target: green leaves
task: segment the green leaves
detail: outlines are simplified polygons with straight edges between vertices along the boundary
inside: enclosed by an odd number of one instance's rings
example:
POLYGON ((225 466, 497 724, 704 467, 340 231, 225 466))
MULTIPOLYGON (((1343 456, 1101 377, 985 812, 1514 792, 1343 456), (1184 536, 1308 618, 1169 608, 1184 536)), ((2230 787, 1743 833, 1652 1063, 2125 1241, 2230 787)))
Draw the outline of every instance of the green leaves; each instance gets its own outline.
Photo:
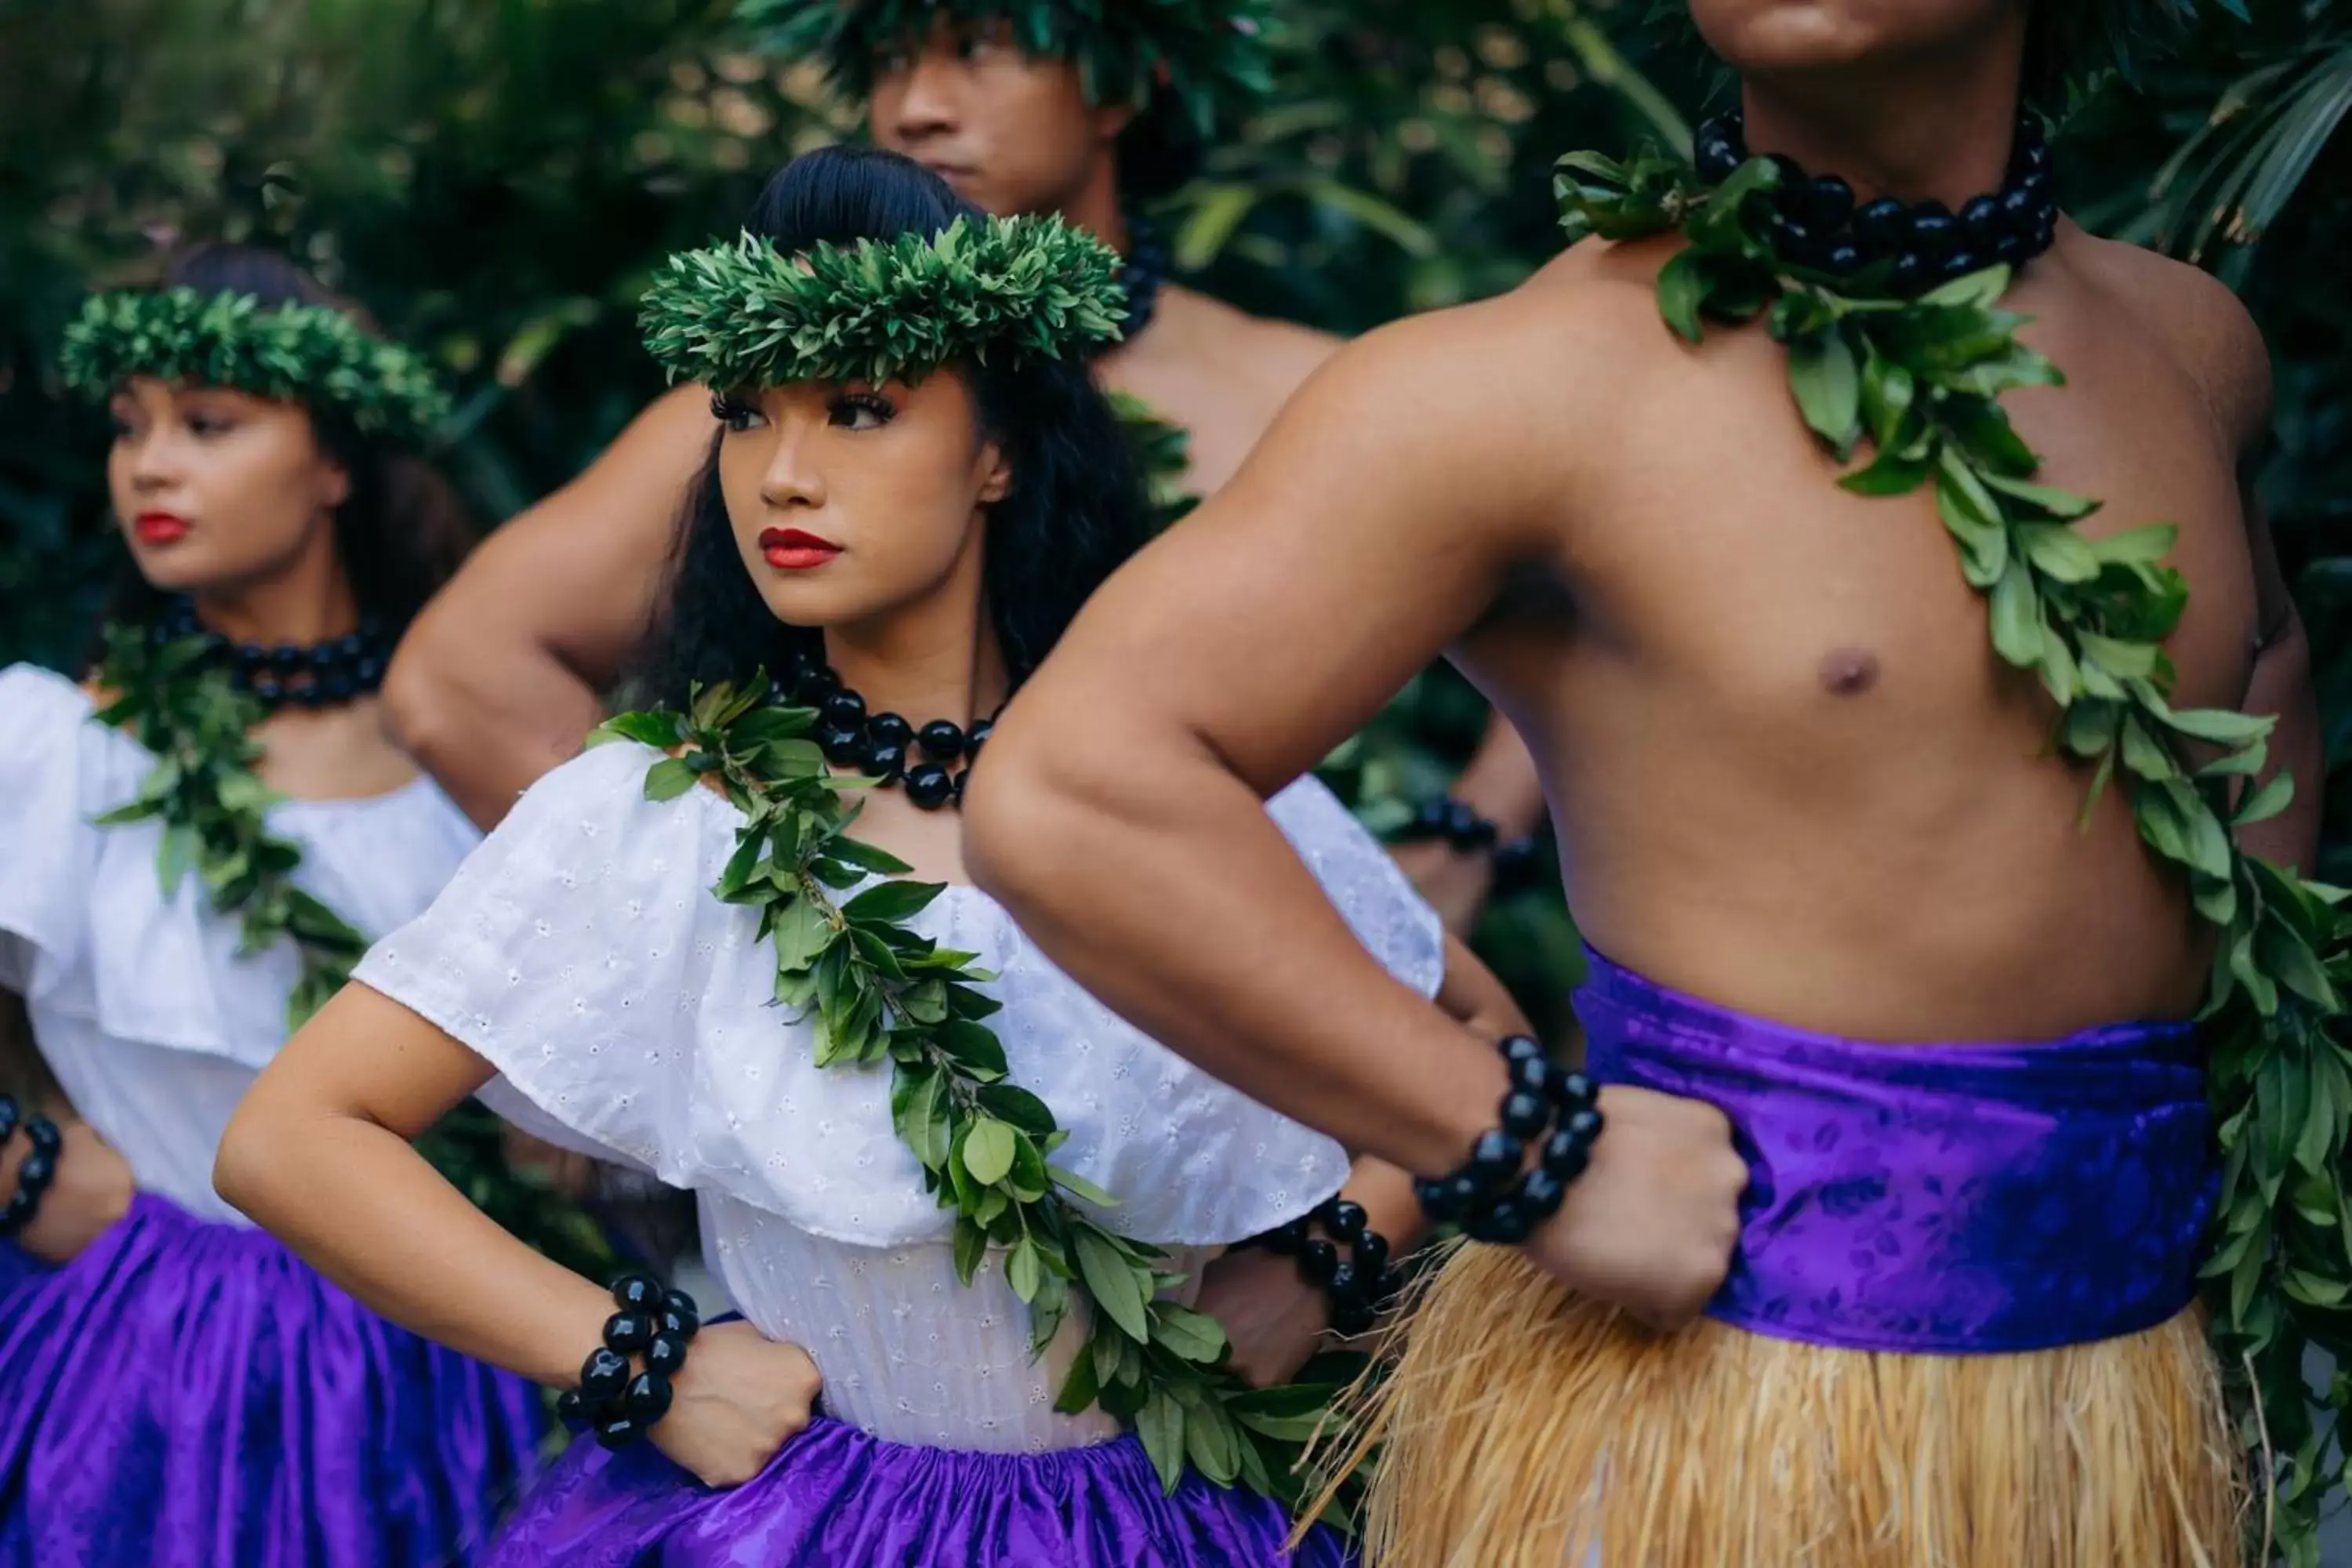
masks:
POLYGON ((1047 1159, 1066 1137, 1045 1101, 1007 1079, 1004 1045, 982 1021, 998 1010, 973 954, 945 951, 908 925, 944 889, 896 879, 877 881, 836 908, 832 894, 875 875, 895 879, 908 868, 896 858, 851 837, 837 784, 800 756, 802 711, 760 707, 733 686, 698 689, 688 713, 625 714, 604 728, 611 734, 683 750, 649 765, 646 790, 672 798, 702 780, 718 784, 745 816, 713 892, 724 901, 758 910, 761 934, 775 953, 778 1002, 808 1015, 816 1064, 838 1071, 888 1062, 892 1128, 922 1169, 927 1188, 954 1215, 952 1251, 960 1279, 969 1285, 993 1248, 1002 1248, 1006 1283, 1030 1310, 1032 1347, 1041 1355, 1064 1328, 1074 1293, 1092 1302, 1088 1342, 1057 1392, 1055 1408, 1073 1413, 1095 1405, 1137 1425, 1165 1486, 1174 1487, 1188 1462, 1219 1485, 1292 1477, 1297 1442, 1236 1423, 1222 1402, 1242 1386, 1223 1364, 1227 1342, 1215 1320, 1155 1295, 1180 1276, 1161 1272, 1162 1253, 1114 1235, 1075 1204, 1114 1209, 1113 1196, 1047 1159))
MULTIPOLYGON (((2209 1072, 2224 1162, 2213 1251, 2204 1266, 2223 1365, 2246 1368, 2260 1417, 2241 1410, 2238 1424, 2271 1479, 2274 1511, 2294 1561, 2308 1561, 2316 1496, 2343 1485, 2346 1450, 2315 1426, 2302 1373, 2307 1344, 2352 1359, 2352 1207, 2343 1154, 2352 1115, 2352 1071, 2345 1047, 2345 985, 2352 983, 2352 932, 2336 895, 2247 856, 2231 836, 2285 810, 2294 786, 2284 773, 2231 795, 2263 772, 2273 719, 2227 710, 2170 707, 2175 671, 2164 649, 2188 604, 2183 575, 2163 563, 2177 541, 2172 526, 2150 523, 2092 540, 2074 526, 2099 510, 2093 498, 2033 481, 2040 463, 1999 402, 2012 388, 2062 383, 2057 368, 2017 336, 2025 319, 1999 308, 2010 275, 1996 267, 1907 301, 1843 297, 1833 280, 1777 262, 1742 208, 1756 185, 1751 163, 1715 193, 1684 196, 1685 248, 1659 272, 1660 313, 1679 335, 1696 342, 1704 322, 1769 306, 1771 333, 1788 348, 1790 384, 1803 424, 1843 461, 1865 435, 1876 447, 1871 462, 1838 481, 1852 494, 1898 496, 1933 480, 1937 516, 1957 546, 1961 577, 1985 597, 1990 644, 2006 665, 2036 671, 2055 709, 2053 749, 2092 768, 2083 820, 2110 779, 2121 779, 2143 844, 2179 881, 2192 908, 2218 934, 2208 994, 2209 1072)), ((2352 1415, 2352 1375, 2338 1375, 2327 1396, 2336 1415, 2352 1415)), ((1201 1464, 1215 1439, 1194 1434, 1188 1413, 1181 1434, 1201 1464)))

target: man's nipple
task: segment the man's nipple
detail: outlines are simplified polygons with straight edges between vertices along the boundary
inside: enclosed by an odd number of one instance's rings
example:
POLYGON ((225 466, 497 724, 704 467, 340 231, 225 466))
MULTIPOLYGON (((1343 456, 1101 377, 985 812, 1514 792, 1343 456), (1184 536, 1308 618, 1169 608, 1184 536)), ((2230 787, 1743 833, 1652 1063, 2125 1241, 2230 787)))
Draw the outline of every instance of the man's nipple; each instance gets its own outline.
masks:
POLYGON ((1831 651, 1820 661, 1819 675, 1822 688, 1833 696, 1849 697, 1865 694, 1877 684, 1881 668, 1877 657, 1866 648, 1841 647, 1831 651))

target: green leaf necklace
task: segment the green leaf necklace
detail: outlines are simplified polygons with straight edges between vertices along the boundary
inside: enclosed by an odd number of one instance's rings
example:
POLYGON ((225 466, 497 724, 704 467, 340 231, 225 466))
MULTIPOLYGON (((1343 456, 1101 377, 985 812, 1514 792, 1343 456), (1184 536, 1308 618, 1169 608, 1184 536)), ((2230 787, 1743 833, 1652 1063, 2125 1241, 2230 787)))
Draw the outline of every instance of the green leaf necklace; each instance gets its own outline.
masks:
POLYGON ((1561 159, 1554 185, 1570 234, 1627 240, 1678 229, 1688 243, 1660 268, 1656 295, 1666 325, 1695 343, 1711 321, 1738 325, 1761 318, 1785 350, 1798 415, 1842 464, 1867 443, 1871 459, 1838 481, 1854 494, 1891 497, 1930 487, 1966 581, 1986 599, 1990 644, 2004 663, 2035 674, 2053 704, 2053 750, 2093 770, 2084 813, 2111 783, 2125 791, 2147 848, 2183 879, 2196 910, 2220 935, 2206 1005, 2210 1089, 2224 1167, 2206 1277, 2213 1334, 2258 1473, 2267 1467, 2275 1540, 2293 1561, 2311 1561, 2320 1504, 2346 1482, 2342 1416, 2352 1405, 2352 1374, 2340 1371, 2325 1392, 2305 1386, 2305 1351, 2315 1346, 2352 1368, 2352 1204, 2346 1192, 2346 1129, 2352 1121, 2352 1059, 2340 1033, 2352 961, 2338 908, 2345 895, 2245 854, 2233 833, 2283 811, 2294 787, 2285 773, 2246 789, 2263 768, 2273 719, 2170 705, 2175 671, 2163 647, 2188 602, 2182 574, 2164 563, 2177 530, 2162 524, 2092 540, 2072 526, 2097 509, 2095 500, 2033 481, 2040 461, 2013 429, 2000 399, 2011 388, 2063 382, 2056 367, 2016 335, 2026 319, 1998 307, 2011 274, 2000 266, 1960 277, 1913 300, 1886 297, 1885 278, 1792 263, 1774 244, 1772 195, 1791 174, 1781 162, 1748 158, 1712 187, 1678 161, 1647 151, 1625 163, 1582 153, 1561 159), (2213 760, 2192 765, 2189 744, 2219 750, 2213 760))
MULTIPOLYGON (((156 758, 134 799, 95 818, 100 827, 158 821, 157 875, 166 899, 176 897, 189 872, 196 873, 212 913, 238 922, 240 957, 290 943, 299 973, 287 1003, 286 1027, 289 1037, 342 986, 368 945, 365 937, 327 904, 295 883, 302 847, 269 831, 266 815, 278 799, 254 771, 265 750, 251 733, 268 714, 264 701, 238 687, 210 638, 120 624, 107 626, 94 680, 110 698, 90 721, 126 731, 156 758)), ((479 1208, 547 1256, 589 1274, 608 1273, 615 1259, 600 1225, 580 1206, 507 1164, 497 1118, 469 1099, 418 1141, 421 1152, 479 1208)))
MULTIPOLYGON (((600 728, 591 743, 625 738, 663 752, 645 777, 647 799, 672 800, 702 784, 715 785, 743 816, 714 895, 758 910, 758 934, 775 954, 774 1000, 807 1023, 816 1066, 850 1070, 888 1068, 893 1129, 921 1166, 925 1186, 953 1216, 954 1265, 967 1286, 991 1248, 1001 1250, 1006 1281, 1030 1311, 1033 1354, 1043 1354, 1076 1303, 1087 1305, 1087 1335, 1054 1404, 1065 1415, 1099 1407, 1136 1431, 1164 1487, 1172 1492, 1188 1464, 1216 1485, 1244 1484, 1297 1511, 1304 1499, 1298 1458, 1339 1387, 1304 1384, 1254 1391, 1223 1367, 1227 1341, 1215 1319, 1162 1297, 1184 1279, 1160 1249, 1123 1237, 1087 1213, 1116 1206, 1112 1197, 1052 1160, 1068 1135, 1042 1100, 1009 1080, 1004 1047, 984 1021, 998 1010, 974 953, 942 949, 908 924, 945 887, 892 879, 908 865, 848 834, 856 815, 841 799, 852 781, 829 778, 815 710, 772 705, 766 676, 696 689, 688 709, 625 712, 600 728)), ((1345 1526, 1346 1503, 1328 1516, 1345 1526)))

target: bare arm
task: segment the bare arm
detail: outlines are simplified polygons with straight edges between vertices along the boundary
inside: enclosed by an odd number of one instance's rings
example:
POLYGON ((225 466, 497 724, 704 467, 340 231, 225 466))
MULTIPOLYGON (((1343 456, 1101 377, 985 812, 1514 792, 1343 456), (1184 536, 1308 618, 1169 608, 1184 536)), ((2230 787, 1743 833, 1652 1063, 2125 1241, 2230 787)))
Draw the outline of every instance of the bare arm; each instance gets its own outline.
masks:
POLYGON ((683 498, 709 451, 712 425, 706 392, 687 386, 655 402, 575 480, 495 531, 409 628, 394 659, 383 693, 394 734, 479 826, 494 826, 530 783, 578 751, 585 735, 603 717, 599 692, 613 682, 649 625, 683 498))
POLYGON ((970 868, 1074 976, 1154 1036, 1261 1100, 1410 1171, 1449 1169, 1492 1117, 1504 1079, 1494 1052, 1385 973, 1358 944, 1262 809, 1261 798, 1335 745, 1482 612, 1512 563, 1539 550, 1544 482, 1525 427, 1450 342, 1456 321, 1423 320, 1380 331, 1344 351, 1301 390, 1238 477, 1102 588, 997 728, 966 804, 970 868), (1444 547, 1433 549, 1427 531, 1441 519, 1444 547))
POLYGON ((346 986, 292 1038, 248 1091, 223 1139, 214 1175, 222 1195, 365 1303, 429 1338, 551 1386, 572 1383, 612 1307, 602 1290, 511 1237, 434 1171, 409 1142, 491 1077, 482 1058, 411 1011, 363 985, 346 986))

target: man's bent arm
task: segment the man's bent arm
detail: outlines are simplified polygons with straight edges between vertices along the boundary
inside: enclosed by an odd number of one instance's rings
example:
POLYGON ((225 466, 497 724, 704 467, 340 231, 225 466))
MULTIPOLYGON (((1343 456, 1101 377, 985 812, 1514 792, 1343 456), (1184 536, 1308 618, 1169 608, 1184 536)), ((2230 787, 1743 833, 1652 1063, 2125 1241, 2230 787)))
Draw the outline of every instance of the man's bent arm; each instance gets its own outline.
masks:
POLYGON ((493 827, 531 782, 574 753, 604 714, 599 691, 612 683, 647 629, 660 593, 671 541, 688 488, 708 453, 712 425, 707 393, 689 386, 657 400, 579 478, 497 531, 414 622, 395 655, 383 692, 392 732, 479 826, 493 827))
POLYGON ((1494 1052, 1383 972, 1360 947, 1262 809, 1261 797, 1313 764, 1479 616, 1512 563, 1543 551, 1542 522, 1558 502, 1559 428, 1577 412, 1519 384, 1528 345, 1510 346, 1516 306, 1493 303, 1388 328, 1344 352, 1303 389, 1235 479, 1105 585, 1006 714, 974 776, 966 811, 967 858, 975 875, 1073 976, 1151 1034, 1267 1103, 1412 1171, 1449 1170, 1494 1116, 1503 1076, 1494 1052))

